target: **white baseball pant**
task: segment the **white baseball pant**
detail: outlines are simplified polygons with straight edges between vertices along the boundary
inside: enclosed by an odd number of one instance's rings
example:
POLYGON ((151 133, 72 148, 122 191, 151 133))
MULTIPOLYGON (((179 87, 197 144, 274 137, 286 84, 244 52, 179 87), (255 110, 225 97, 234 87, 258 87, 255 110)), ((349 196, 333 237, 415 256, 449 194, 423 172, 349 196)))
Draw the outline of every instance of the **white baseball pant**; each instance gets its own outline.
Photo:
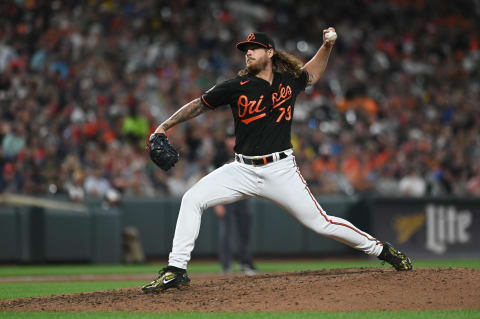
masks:
MULTIPOLYGON (((296 164, 292 150, 284 151, 288 156, 283 159, 260 166, 254 166, 235 161, 219 168, 204 177, 185 193, 183 197, 174 235, 172 251, 169 256, 169 265, 184 269, 186 269, 200 229, 202 212, 212 206, 234 202, 249 197, 260 197, 270 200, 285 209, 294 216, 304 225, 321 235, 334 239, 363 252, 369 255, 378 256, 381 252, 383 247, 382 243, 366 233, 361 231, 349 222, 341 218, 327 215, 311 193, 296 164)), ((279 158, 277 152, 274 158, 279 158)))

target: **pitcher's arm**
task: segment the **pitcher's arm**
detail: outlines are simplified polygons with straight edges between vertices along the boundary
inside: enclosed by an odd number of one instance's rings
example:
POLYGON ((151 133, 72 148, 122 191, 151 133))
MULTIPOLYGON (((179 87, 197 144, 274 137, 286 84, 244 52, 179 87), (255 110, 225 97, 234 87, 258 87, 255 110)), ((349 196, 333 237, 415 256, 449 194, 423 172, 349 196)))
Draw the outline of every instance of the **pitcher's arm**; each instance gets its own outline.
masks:
POLYGON ((335 42, 335 41, 325 39, 325 34, 330 31, 335 31, 335 29, 330 27, 330 28, 323 30, 323 44, 312 59, 305 64, 303 68, 308 74, 308 85, 312 85, 316 83, 320 79, 324 72, 326 68, 331 51, 335 42))
POLYGON ((193 118, 209 110, 201 101, 200 98, 198 98, 186 104, 182 107, 165 121, 159 125, 155 131, 155 133, 165 133, 169 129, 180 123, 184 122, 193 118))

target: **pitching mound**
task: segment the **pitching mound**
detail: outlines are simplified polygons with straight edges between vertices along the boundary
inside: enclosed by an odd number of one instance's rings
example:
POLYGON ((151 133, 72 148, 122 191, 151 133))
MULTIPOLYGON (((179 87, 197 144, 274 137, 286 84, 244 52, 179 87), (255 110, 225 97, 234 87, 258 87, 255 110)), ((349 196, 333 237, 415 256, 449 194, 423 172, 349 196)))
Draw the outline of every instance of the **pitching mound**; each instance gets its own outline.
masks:
POLYGON ((213 311, 244 312, 297 311, 361 311, 374 310, 387 311, 410 310, 427 310, 480 309, 480 270, 459 268, 418 268, 408 272, 398 272, 389 269, 357 268, 256 275, 258 276, 214 277, 192 276, 192 285, 186 290, 171 289, 161 294, 145 295, 137 288, 47 297, 30 298, 0 301, 0 311, 125 311, 132 312, 213 311))

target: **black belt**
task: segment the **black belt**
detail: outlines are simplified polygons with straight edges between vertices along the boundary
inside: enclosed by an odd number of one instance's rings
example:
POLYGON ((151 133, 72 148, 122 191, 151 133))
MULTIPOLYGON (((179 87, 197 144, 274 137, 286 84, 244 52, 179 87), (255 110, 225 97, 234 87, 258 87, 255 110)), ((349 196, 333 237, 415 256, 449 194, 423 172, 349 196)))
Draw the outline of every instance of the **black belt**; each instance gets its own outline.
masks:
MULTIPOLYGON (((242 162, 242 158, 244 164, 259 166, 267 164, 275 161, 275 159, 274 155, 268 155, 261 158, 254 159, 250 159, 246 158, 243 155, 240 159, 240 156, 236 154, 235 157, 236 161, 241 162, 242 162)), ((277 154, 279 154, 279 160, 283 159, 287 157, 287 155, 284 151, 277 154)))

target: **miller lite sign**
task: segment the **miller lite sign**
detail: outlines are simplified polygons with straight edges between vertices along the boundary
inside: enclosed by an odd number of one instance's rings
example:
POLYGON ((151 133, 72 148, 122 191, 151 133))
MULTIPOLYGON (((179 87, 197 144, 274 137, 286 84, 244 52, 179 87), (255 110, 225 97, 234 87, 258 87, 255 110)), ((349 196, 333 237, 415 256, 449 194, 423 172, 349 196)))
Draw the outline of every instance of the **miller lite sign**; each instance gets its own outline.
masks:
POLYGON ((437 254, 441 254, 445 253, 449 245, 460 244, 465 244, 470 242, 471 236, 469 232, 469 228, 472 223, 472 213, 468 210, 457 211, 456 206, 450 206, 430 204, 426 208, 426 249, 427 249, 437 254))
POLYGON ((393 199, 380 199, 372 204, 373 228, 372 233, 376 235, 379 240, 389 241, 401 250, 407 252, 409 256, 426 258, 438 256, 445 257, 461 258, 480 257, 480 200, 469 200, 455 199, 450 201, 443 199, 434 200, 430 199, 409 199, 405 200, 393 199))

